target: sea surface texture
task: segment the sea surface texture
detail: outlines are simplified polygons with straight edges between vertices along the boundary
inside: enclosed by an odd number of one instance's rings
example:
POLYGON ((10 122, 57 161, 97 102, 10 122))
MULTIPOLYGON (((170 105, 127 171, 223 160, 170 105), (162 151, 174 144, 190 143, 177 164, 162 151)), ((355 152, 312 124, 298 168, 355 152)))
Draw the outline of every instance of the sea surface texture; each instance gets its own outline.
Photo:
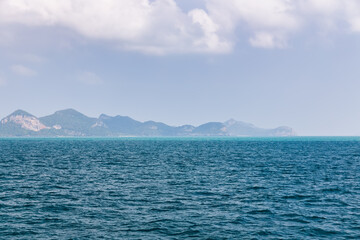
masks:
POLYGON ((360 139, 327 138, 241 139, 155 139, 0 139, 0 239, 7 239, 235 239, 360 239, 360 139))

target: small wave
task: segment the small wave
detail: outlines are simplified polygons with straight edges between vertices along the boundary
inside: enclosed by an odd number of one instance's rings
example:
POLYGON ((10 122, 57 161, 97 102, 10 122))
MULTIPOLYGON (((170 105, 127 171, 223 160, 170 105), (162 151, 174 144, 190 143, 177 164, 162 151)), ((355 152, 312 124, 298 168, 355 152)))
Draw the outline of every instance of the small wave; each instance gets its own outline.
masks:
POLYGON ((311 222, 301 218, 287 218, 289 219, 285 219, 288 221, 300 223, 307 224, 311 223, 311 222))
POLYGON ((168 235, 173 236, 182 236, 186 237, 184 236, 191 237, 200 237, 201 232, 198 230, 185 230, 185 231, 174 233, 170 233, 172 232, 167 233, 168 235))
POLYGON ((312 198, 315 196, 307 195, 295 194, 297 195, 292 195, 284 196, 281 198, 286 199, 296 200, 300 200, 312 198))
POLYGON ((321 190, 322 192, 327 193, 333 193, 342 192, 343 190, 337 187, 333 187, 335 188, 326 188, 321 190))
POLYGON ((326 220, 327 218, 326 217, 318 216, 305 216, 306 219, 318 221, 326 220))
POLYGON ((252 187, 247 187, 247 190, 260 190, 267 189, 265 187, 261 186, 250 186, 252 187))
POLYGON ((258 210, 253 210, 246 213, 253 215, 256 214, 273 214, 273 212, 271 210, 267 209, 262 209, 258 210))
POLYGON ((330 236, 336 235, 342 233, 340 232, 335 230, 331 230, 325 229, 318 227, 314 227, 310 229, 309 232, 310 235, 315 237, 316 235, 316 237, 323 236, 329 237, 330 236))
POLYGON ((158 227, 152 227, 154 228, 150 228, 136 229, 130 229, 127 231, 133 232, 131 231, 136 232, 148 232, 161 231, 165 229, 158 227))

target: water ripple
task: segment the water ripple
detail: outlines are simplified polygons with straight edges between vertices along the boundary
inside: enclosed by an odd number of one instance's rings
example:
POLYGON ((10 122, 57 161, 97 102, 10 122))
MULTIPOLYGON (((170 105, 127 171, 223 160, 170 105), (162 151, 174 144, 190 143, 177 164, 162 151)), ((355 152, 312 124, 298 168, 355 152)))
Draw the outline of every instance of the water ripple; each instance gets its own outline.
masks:
POLYGON ((135 140, 96 140, 52 139, 26 140, 7 139, 0 142, 0 239, 184 239, 188 238, 215 239, 360 239, 360 143, 356 141, 280 141, 208 140, 204 141, 194 140, 139 139, 135 140))

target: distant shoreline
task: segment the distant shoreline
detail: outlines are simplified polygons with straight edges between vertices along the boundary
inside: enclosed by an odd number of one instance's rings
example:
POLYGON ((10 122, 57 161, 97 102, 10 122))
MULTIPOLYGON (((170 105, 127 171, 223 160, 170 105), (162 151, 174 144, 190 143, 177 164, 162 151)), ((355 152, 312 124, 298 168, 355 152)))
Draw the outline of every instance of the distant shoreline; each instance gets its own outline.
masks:
POLYGON ((3 140, 105 140, 120 140, 124 141, 129 140, 133 141, 162 140, 177 141, 175 140, 186 141, 250 141, 254 142, 258 141, 291 142, 301 141, 302 142, 310 141, 308 142, 327 141, 360 141, 360 136, 310 136, 270 137, 259 137, 237 136, 172 136, 128 136, 108 137, 106 136, 102 137, 94 136, 96 137, 84 136, 75 137, 73 136, 49 137, 47 136, 42 137, 38 136, 29 136, 25 137, 21 136, 17 137, 15 136, 11 136, 7 137, 1 136, 0 141, 3 140))

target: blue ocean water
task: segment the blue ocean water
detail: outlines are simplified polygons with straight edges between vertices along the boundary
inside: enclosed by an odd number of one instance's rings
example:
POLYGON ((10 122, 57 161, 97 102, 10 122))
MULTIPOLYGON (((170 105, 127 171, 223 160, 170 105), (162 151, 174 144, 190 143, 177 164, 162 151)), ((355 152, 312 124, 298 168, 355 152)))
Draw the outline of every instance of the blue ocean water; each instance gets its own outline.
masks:
POLYGON ((125 139, 0 139, 0 239, 185 239, 189 238, 206 239, 360 239, 360 138, 354 138, 243 138, 235 139, 224 138, 182 139, 171 138, 125 139))

